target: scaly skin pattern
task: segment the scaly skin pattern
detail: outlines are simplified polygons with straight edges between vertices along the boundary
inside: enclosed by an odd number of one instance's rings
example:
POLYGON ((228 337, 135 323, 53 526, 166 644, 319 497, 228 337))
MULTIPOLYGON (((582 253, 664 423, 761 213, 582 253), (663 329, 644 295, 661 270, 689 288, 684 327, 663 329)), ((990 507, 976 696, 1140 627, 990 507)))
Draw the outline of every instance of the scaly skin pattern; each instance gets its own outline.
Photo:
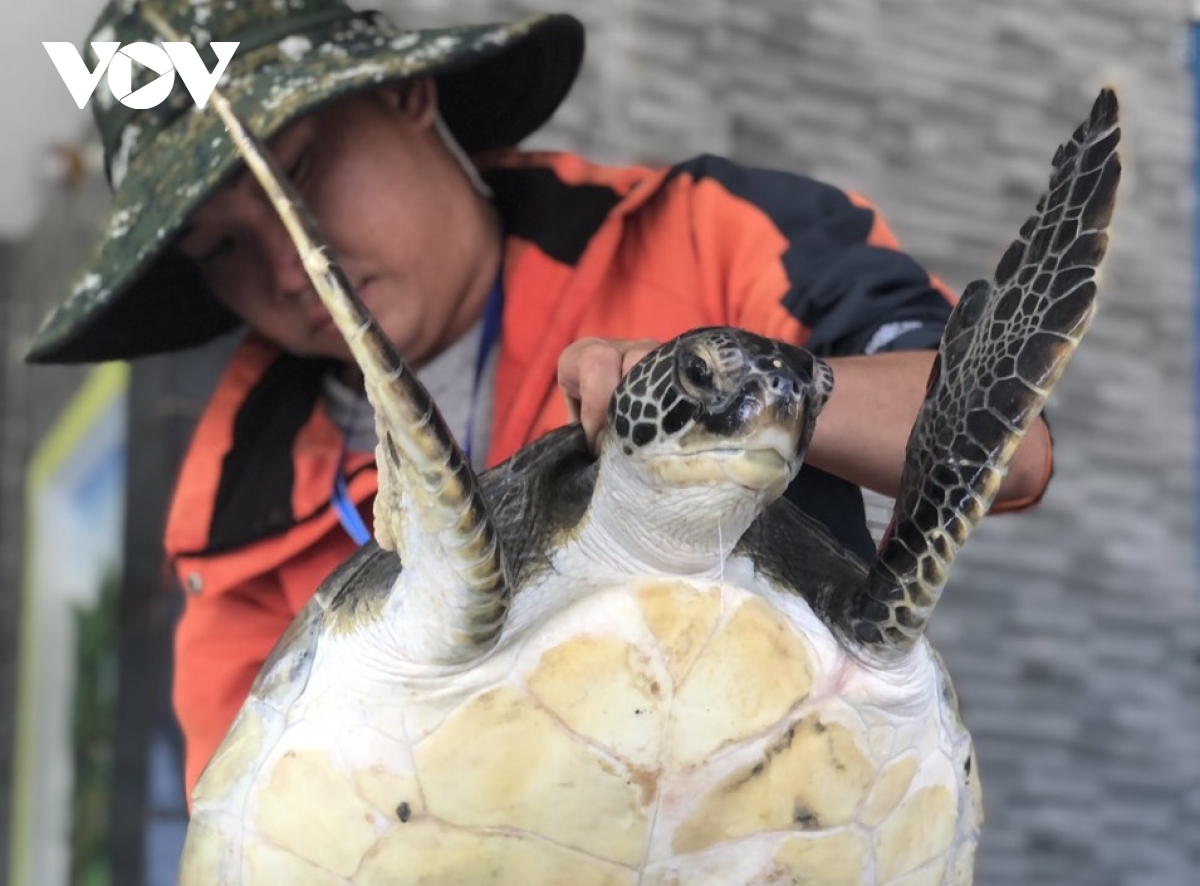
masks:
POLYGON ((723 581, 649 577, 606 586, 584 578, 564 591, 560 583, 527 589, 514 602, 513 630, 488 658, 466 671, 393 674, 375 653, 389 644, 379 624, 321 640, 300 698, 256 697, 249 703, 197 790, 181 886, 472 884, 905 884, 968 884, 981 814, 968 734, 962 727, 935 654, 923 643, 885 673, 860 665, 798 596, 781 594, 756 577, 747 560, 729 561, 723 581), (546 613, 548 599, 564 603, 546 613))
POLYGON ((902 653, 921 638, 946 582, 950 567, 970 533, 989 509, 1021 440, 1040 413, 1052 389, 1089 326, 1095 309, 1096 273, 1105 255, 1120 173, 1118 110, 1115 94, 1104 89, 1094 104, 1089 117, 1055 155, 1049 188, 1000 261, 992 281, 978 281, 968 286, 947 324, 925 402, 912 432, 893 521, 865 586, 848 596, 842 613, 850 639, 883 659, 902 653))

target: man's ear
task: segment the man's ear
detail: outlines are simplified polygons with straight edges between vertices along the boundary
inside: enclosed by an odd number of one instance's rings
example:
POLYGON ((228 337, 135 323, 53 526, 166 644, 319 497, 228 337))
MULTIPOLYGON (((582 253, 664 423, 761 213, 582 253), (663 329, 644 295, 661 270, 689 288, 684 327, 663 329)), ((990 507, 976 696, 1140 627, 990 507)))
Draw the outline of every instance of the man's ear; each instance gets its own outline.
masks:
POLYGON ((386 85, 380 89, 381 95, 388 104, 400 113, 405 120, 421 128, 425 128, 431 125, 437 113, 437 91, 435 81, 428 76, 395 84, 386 85))

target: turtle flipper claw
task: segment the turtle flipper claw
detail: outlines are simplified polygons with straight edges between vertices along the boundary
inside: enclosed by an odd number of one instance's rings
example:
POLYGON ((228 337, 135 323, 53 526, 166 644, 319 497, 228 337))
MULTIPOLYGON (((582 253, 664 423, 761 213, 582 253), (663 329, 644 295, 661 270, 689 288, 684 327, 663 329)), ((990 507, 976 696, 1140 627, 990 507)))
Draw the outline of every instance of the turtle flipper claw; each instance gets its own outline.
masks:
POLYGON ((851 640, 884 655, 906 651, 920 638, 944 586, 950 566, 971 530, 988 511, 1021 439, 1039 415, 1050 392, 1089 325, 1095 308, 1095 273, 1105 253, 1120 167, 1116 150, 1120 136, 1115 93, 1106 89, 1099 96, 1088 119, 1056 153, 1049 188, 999 263, 993 280, 970 283, 948 322, 931 377, 929 391, 912 432, 893 519, 863 589, 848 598, 842 624, 851 640))

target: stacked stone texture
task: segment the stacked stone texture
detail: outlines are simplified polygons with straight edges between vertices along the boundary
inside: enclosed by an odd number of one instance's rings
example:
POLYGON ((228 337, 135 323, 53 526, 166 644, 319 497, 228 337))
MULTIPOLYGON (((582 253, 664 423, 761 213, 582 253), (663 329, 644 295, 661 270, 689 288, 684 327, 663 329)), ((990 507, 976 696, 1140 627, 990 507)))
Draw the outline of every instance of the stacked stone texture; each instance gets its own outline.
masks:
MULTIPOLYGON (((1025 515, 991 519, 973 536, 931 630, 949 663, 977 741, 988 819, 977 870, 980 885, 1075 884, 1082 886, 1191 886, 1200 872, 1200 628, 1194 555, 1194 466, 1191 116, 1184 4, 1171 0, 1030 0, 968 5, 947 0, 692 0, 616 0, 603 4, 563 1, 555 7, 578 15, 589 28, 589 59, 576 92, 534 145, 578 149, 605 160, 670 161, 701 151, 805 172, 865 194, 877 204, 913 254, 956 289, 989 271, 1044 187, 1053 149, 1082 118, 1102 84, 1116 85, 1123 101, 1125 175, 1098 318, 1051 402, 1057 455, 1055 482, 1040 508, 1025 515)), ((504 18, 538 8, 529 2, 386 3, 407 23, 504 18)))

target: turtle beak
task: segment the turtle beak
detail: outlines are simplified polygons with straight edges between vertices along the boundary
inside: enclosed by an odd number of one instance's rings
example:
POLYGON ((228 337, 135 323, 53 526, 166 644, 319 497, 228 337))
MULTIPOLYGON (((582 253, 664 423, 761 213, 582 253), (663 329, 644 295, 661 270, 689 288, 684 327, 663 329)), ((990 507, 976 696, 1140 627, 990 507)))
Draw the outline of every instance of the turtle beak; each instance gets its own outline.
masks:
POLYGON ((773 367, 765 373, 764 386, 767 392, 769 411, 782 426, 796 428, 795 452, 801 459, 807 449, 813 434, 817 417, 827 402, 833 388, 833 374, 828 364, 803 348, 780 344, 779 355, 772 361, 773 367))
POLYGON ((752 448, 773 448, 790 460, 802 457, 811 440, 816 418, 829 398, 833 382, 832 373, 827 364, 802 348, 780 344, 775 353, 759 362, 749 373, 743 384, 743 392, 733 411, 742 413, 732 418, 733 422, 740 423, 748 440, 762 440, 762 447, 752 444, 752 448))

